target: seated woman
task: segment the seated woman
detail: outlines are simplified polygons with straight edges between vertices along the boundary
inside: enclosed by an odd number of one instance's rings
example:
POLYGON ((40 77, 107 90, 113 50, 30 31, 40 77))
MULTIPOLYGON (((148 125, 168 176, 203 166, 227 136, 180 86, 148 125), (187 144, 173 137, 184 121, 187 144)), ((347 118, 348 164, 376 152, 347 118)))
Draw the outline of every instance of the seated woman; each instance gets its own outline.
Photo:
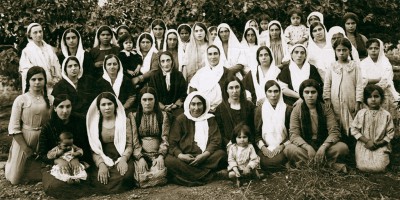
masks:
POLYGON ((166 184, 167 180, 166 178, 167 172, 164 163, 164 158, 166 157, 168 149, 168 137, 170 130, 170 122, 167 113, 161 110, 158 103, 158 97, 156 91, 150 87, 145 87, 141 89, 139 97, 140 100, 139 107, 136 113, 129 113, 128 115, 132 123, 134 151, 133 155, 135 159, 135 179, 139 187, 143 188, 153 186, 166 184))
POLYGON ((145 32, 141 34, 140 34, 137 41, 136 48, 137 53, 142 56, 143 62, 142 66, 140 70, 141 75, 132 79, 133 84, 135 85, 139 83, 140 84, 139 88, 143 87, 148 82, 154 71, 158 69, 158 54, 157 56, 158 51, 156 48, 154 43, 155 39, 149 33, 145 32))
POLYGON ((56 84, 53 89, 52 94, 53 96, 57 96, 61 94, 67 94, 71 97, 71 101, 73 105, 73 112, 79 113, 83 116, 85 116, 89 107, 95 96, 94 95, 95 86, 93 83, 93 78, 90 76, 83 76, 83 69, 81 66, 78 58, 74 56, 69 56, 63 61, 61 74, 63 79, 56 84))
POLYGON ((113 54, 106 56, 104 60, 103 69, 103 73, 102 78, 98 79, 96 83, 97 94, 104 92, 110 92, 117 96, 119 100, 123 104, 123 108, 126 110, 132 107, 134 103, 135 99, 135 90, 130 79, 123 74, 122 64, 117 56, 113 54))
POLYGON ((277 78, 282 89, 284 102, 292 107, 300 98, 299 87, 302 82, 307 79, 313 79, 317 81, 321 85, 323 84, 322 80, 320 76, 316 67, 308 63, 308 54, 307 49, 303 45, 297 44, 292 47, 290 51, 291 56, 291 60, 289 66, 283 69, 277 78))
POLYGON ((169 153, 165 159, 165 164, 168 169, 168 172, 171 176, 171 180, 177 184, 188 186, 194 186, 203 185, 212 179, 214 172, 220 169, 226 168, 227 159, 227 155, 221 148, 221 136, 216 121, 212 114, 207 113, 210 109, 210 104, 200 92, 191 92, 185 100, 184 106, 185 112, 178 117, 174 122, 170 132, 169 143, 169 153))
POLYGON ((214 112, 216 108, 222 101, 222 93, 221 88, 224 86, 226 78, 231 74, 229 70, 225 68, 221 59, 221 53, 219 48, 214 45, 210 45, 206 51, 206 65, 202 68, 196 72, 196 73, 190 81, 189 86, 189 91, 198 91, 202 93, 210 102, 211 106, 211 112, 214 112))
MULTIPOLYGON (((241 122, 245 122, 245 123, 250 129, 251 133, 254 133, 254 112, 255 108, 254 104, 246 99, 245 92, 243 85, 239 78, 235 76, 229 76, 226 80, 224 87, 222 92, 225 93, 222 103, 216 108, 215 114, 215 118, 217 122, 222 138, 222 148, 226 150, 229 149, 229 145, 231 145, 231 140, 234 127, 241 122)), ((253 143, 253 140, 248 142, 253 143)), ((252 134, 252 138, 254 138, 252 134)))
POLYGON ((89 142, 92 152, 93 159, 96 167, 90 175, 95 189, 101 193, 116 193, 129 190, 133 187, 134 183, 133 175, 134 169, 133 161, 130 158, 132 154, 132 126, 129 119, 128 121, 122 104, 112 93, 104 92, 97 96, 90 106, 86 119, 86 124, 89 142))
POLYGON ((183 113, 183 102, 187 95, 187 85, 182 73, 178 71, 175 65, 172 55, 169 51, 164 51, 159 54, 159 63, 160 69, 156 70, 154 74, 150 79, 149 86, 155 89, 158 95, 159 101, 158 103, 161 110, 173 113, 174 116, 177 116, 183 113))
POLYGON ((292 107, 284 103, 282 95, 281 88, 277 82, 273 80, 268 80, 265 85, 265 93, 267 100, 257 107, 255 114, 255 143, 258 147, 259 151, 257 151, 260 158, 260 167, 264 170, 273 170, 282 168, 286 163, 285 146, 290 144, 289 137, 289 132, 290 116, 292 109, 292 107))
POLYGON ((262 46, 258 48, 256 55, 258 66, 254 68, 252 68, 250 72, 246 74, 243 80, 243 84, 246 90, 247 96, 248 100, 249 99, 257 106, 261 105, 265 99, 265 89, 264 91, 265 83, 269 80, 275 80, 281 71, 278 67, 276 67, 273 61, 273 55, 270 49, 266 46, 262 46))
MULTIPOLYGON (((86 130, 84 117, 73 113, 73 109, 72 98, 64 93, 55 97, 54 102, 54 109, 51 118, 42 128, 39 140, 38 153, 39 158, 45 165, 42 166, 42 179, 44 191, 49 195, 58 198, 66 199, 71 198, 78 198, 82 196, 91 195, 91 188, 88 183, 88 181, 81 181, 81 183, 72 185, 58 179, 51 175, 50 171, 53 165, 58 165, 62 172, 69 172, 79 168, 79 163, 78 159, 73 159, 69 163, 63 159, 48 159, 47 155, 48 151, 57 146, 59 141, 59 137, 61 133, 66 131, 72 133, 74 138, 74 144, 82 149, 84 153, 79 159, 79 160, 92 166, 93 162, 90 151, 90 147, 86 130)), ((93 167, 89 167, 90 171, 93 167)))
POLYGON ((347 172, 345 164, 340 164, 336 163, 337 159, 348 154, 349 150, 346 144, 340 141, 340 133, 338 124, 337 124, 333 110, 329 106, 324 106, 322 96, 322 89, 317 81, 311 79, 307 79, 301 83, 299 91, 302 102, 297 104, 293 109, 290 120, 290 140, 292 144, 286 145, 286 154, 290 162, 294 163, 298 166, 309 161, 319 164, 324 164, 335 169, 335 170, 347 172))

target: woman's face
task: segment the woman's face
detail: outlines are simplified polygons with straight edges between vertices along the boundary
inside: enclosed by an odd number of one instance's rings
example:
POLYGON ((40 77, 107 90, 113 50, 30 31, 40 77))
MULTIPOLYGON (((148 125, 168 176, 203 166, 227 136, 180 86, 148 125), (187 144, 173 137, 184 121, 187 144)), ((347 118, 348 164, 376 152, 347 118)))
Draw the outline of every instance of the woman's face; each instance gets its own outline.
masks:
POLYGON ((105 45, 109 45, 111 41, 112 36, 110 32, 107 30, 105 30, 101 32, 99 37, 100 41, 101 44, 105 45))
POLYGON ((264 49, 260 51, 258 57, 259 61, 262 67, 263 66, 269 66, 271 62, 271 56, 270 56, 268 51, 265 49, 264 49))
POLYGON ((232 81, 228 84, 227 88, 227 92, 230 99, 235 100, 240 100, 240 94, 241 90, 239 82, 235 80, 236 81, 232 81))
POLYGON ((179 32, 180 37, 183 42, 188 42, 190 37, 190 33, 185 29, 181 29, 180 34, 179 32))
POLYGON ((149 93, 146 93, 142 95, 141 100, 141 104, 143 108, 143 112, 148 113, 148 112, 152 112, 154 110, 155 98, 153 94, 149 93))
POLYGON ((294 48, 291 54, 292 60, 299 66, 303 66, 306 56, 306 52, 304 48, 302 47, 298 47, 294 48))
POLYGON ((202 102, 198 97, 194 97, 190 103, 189 106, 189 111, 192 117, 196 118, 201 116, 203 114, 205 107, 202 102))
POLYGON ((368 50, 368 54, 371 58, 371 59, 375 61, 375 59, 376 61, 379 55, 380 46, 379 45, 377 42, 374 42, 368 47, 367 52, 368 50))
POLYGON ((219 64, 220 57, 220 53, 219 53, 218 49, 214 48, 216 47, 212 47, 207 50, 207 57, 208 61, 211 66, 215 66, 219 64))
POLYGON ((160 57, 160 63, 161 67, 164 72, 170 72, 172 68, 172 59, 169 55, 163 54, 160 57))
POLYGON ((274 24, 271 27, 270 25, 269 31, 271 39, 282 39, 280 38, 281 32, 281 31, 278 25, 274 24))
POLYGON ((106 98, 102 98, 100 101, 100 106, 99 104, 100 110, 100 111, 103 117, 108 118, 106 117, 111 117, 115 116, 115 109, 116 107, 112 101, 106 98))
POLYGON ((148 52, 150 50, 151 46, 152 45, 150 40, 146 38, 142 39, 139 45, 140 46, 140 50, 143 52, 148 52))
POLYGON ((246 36, 245 35, 246 41, 250 44, 255 44, 256 39, 256 35, 254 31, 252 30, 254 29, 249 29, 251 30, 247 31, 246 36))
POLYGON ((70 116, 72 108, 72 104, 70 100, 67 100, 69 99, 63 101, 58 105, 54 108, 54 109, 57 115, 60 119, 64 121, 64 120, 68 120, 70 116))
POLYGON ((270 23, 266 20, 262 20, 260 23, 260 28, 263 30, 268 30, 268 23, 270 23))
POLYGON ((314 41, 324 41, 325 39, 325 33, 324 29, 321 25, 317 25, 317 27, 316 25, 312 31, 312 34, 314 38, 314 41))
POLYGON ((118 31, 117 36, 118 34, 118 38, 125 34, 129 34, 128 30, 124 28, 120 28, 118 31))
POLYGON ((274 85, 269 88, 268 88, 266 92, 266 96, 272 106, 276 106, 279 100, 280 96, 280 91, 278 87, 279 86, 274 85))
POLYGON ((312 15, 314 16, 309 17, 309 23, 310 25, 316 22, 320 22, 320 19, 316 16, 312 15))
POLYGON ((114 57, 112 57, 105 61, 106 69, 107 73, 111 76, 109 77, 116 77, 118 73, 119 68, 119 64, 117 59, 114 57))
POLYGON ((335 33, 334 35, 333 33, 331 40, 331 44, 334 44, 335 41, 340 38, 343 38, 345 36, 341 33, 335 33))
POLYGON ((315 105, 318 97, 318 93, 315 87, 306 87, 303 91, 303 95, 305 103, 308 105, 315 105))
POLYGON ((30 90, 37 91, 42 91, 44 87, 45 80, 44 80, 45 78, 43 74, 41 73, 39 73, 34 75, 30 78, 29 82, 30 88, 30 90))
POLYGON ((159 25, 155 25, 157 26, 154 26, 152 30, 153 30, 154 36, 156 39, 162 39, 165 31, 165 29, 159 25))
POLYGON ((66 44, 68 48, 77 48, 78 44, 78 37, 75 33, 71 32, 70 32, 66 34, 65 37, 66 44))
POLYGON ((78 76, 80 71, 80 67, 78 63, 74 60, 69 60, 66 65, 66 72, 68 77, 70 78, 74 78, 78 76))
POLYGON ((229 38, 230 32, 228 28, 222 27, 224 28, 220 28, 219 33, 220 38, 222 42, 228 42, 229 40, 229 38))
POLYGON ((350 33, 354 33, 356 29, 356 21, 350 18, 346 20, 345 25, 345 30, 350 33))
POLYGON ((205 38, 205 34, 206 34, 205 30, 201 27, 196 25, 194 29, 194 35, 195 39, 199 41, 203 41, 205 38))
POLYGON ((214 41, 217 36, 217 32, 218 31, 214 30, 210 32, 210 36, 212 41, 214 41))
POLYGON ((255 28, 257 31, 258 29, 258 25, 256 21, 251 21, 249 24, 249 26, 255 28))
POLYGON ((178 38, 176 34, 172 33, 170 34, 168 34, 167 39, 167 47, 170 49, 176 48, 178 43, 178 38))
POLYGON ((43 31, 41 26, 35 26, 31 28, 30 33, 30 35, 29 33, 31 39, 35 42, 41 42, 43 39, 43 31))

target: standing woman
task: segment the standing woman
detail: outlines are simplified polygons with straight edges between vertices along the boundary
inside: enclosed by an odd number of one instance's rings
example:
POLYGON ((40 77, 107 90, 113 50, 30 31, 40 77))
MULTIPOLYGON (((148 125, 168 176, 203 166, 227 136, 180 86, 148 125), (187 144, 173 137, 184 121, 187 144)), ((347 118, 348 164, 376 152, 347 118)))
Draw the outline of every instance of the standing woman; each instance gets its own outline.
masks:
POLYGON ((53 47, 47 44, 43 39, 43 29, 41 25, 37 23, 32 23, 28 26, 27 31, 28 43, 26 47, 22 50, 21 57, 19 63, 19 71, 22 77, 22 91, 26 91, 26 82, 27 72, 30 68, 34 66, 38 66, 42 67, 45 71, 47 82, 46 84, 48 93, 52 93, 51 92, 55 83, 57 83, 61 78, 61 67, 58 58, 54 52, 53 47))
MULTIPOLYGON (((126 25, 120 25, 118 28, 117 26, 116 33, 117 40, 119 40, 122 35, 127 34, 131 34, 129 27, 126 25)), ((122 46, 119 47, 123 48, 122 46)))
POLYGON ((95 66, 90 75, 96 80, 100 78, 102 78, 101 77, 103 73, 103 69, 102 69, 105 56, 111 54, 118 55, 119 51, 120 51, 116 40, 114 34, 112 30, 109 26, 103 25, 104 26, 100 26, 96 33, 95 41, 94 44, 93 48, 89 52, 93 60, 95 66))
POLYGON ((266 39, 266 46, 270 48, 273 54, 275 64, 278 68, 282 69, 284 65, 285 65, 289 64, 290 58, 289 60, 290 55, 289 54, 287 45, 285 41, 284 40, 284 36, 282 27, 279 21, 273 20, 268 25, 268 30, 269 34, 267 38, 266 39))
POLYGON ((47 82, 46 72, 42 67, 34 66, 27 71, 25 93, 16 98, 13 104, 8 130, 10 136, 13 136, 12 144, 9 153, 8 159, 5 165, 5 178, 13 184, 19 184, 24 178, 29 180, 40 181, 42 178, 37 176, 40 175, 40 163, 34 160, 34 157, 37 151, 38 142, 42 126, 47 122, 50 117, 50 113, 53 97, 48 95, 46 86, 47 82), (30 166, 30 169, 26 169, 26 166, 30 166))
POLYGON ((210 34, 210 42, 213 43, 215 39, 218 35, 217 30, 217 26, 212 26, 208 27, 208 30, 210 34))
MULTIPOLYGON (((254 104, 246 99, 245 91, 242 83, 238 77, 234 76, 229 76, 226 80, 222 92, 225 93, 222 103, 216 108, 215 115, 222 138, 222 148, 226 150, 229 149, 229 145, 231 145, 231 141, 233 130, 237 124, 244 121, 246 125, 250 127, 251 133, 254 133, 254 112, 255 108, 254 104)), ((254 141, 248 141, 252 143, 254 141)))
POLYGON ((105 92, 98 95, 96 99, 92 103, 89 109, 86 119, 86 124, 89 142, 92 152, 93 160, 96 167, 90 176, 96 190, 102 193, 116 193, 126 191, 132 188, 134 184, 133 177, 134 167, 133 163, 130 159, 133 150, 132 147, 132 126, 131 121, 126 118, 125 112, 121 103, 112 93, 105 92))
POLYGON ((90 76, 82 76, 83 72, 82 66, 80 65, 79 58, 73 56, 69 56, 63 61, 62 68, 62 79, 54 87, 52 94, 53 96, 57 96, 61 94, 68 94, 72 101, 73 107, 73 111, 77 113, 82 114, 82 116, 85 116, 88 109, 95 96, 94 95, 95 86, 93 83, 94 79, 90 76))
POLYGON ((178 184, 188 186, 196 186, 205 184, 213 178, 214 173, 218 170, 226 167, 227 155, 221 148, 221 137, 216 120, 213 115, 208 113, 210 109, 210 103, 200 92, 192 92, 187 97, 184 104, 184 113, 177 117, 173 124, 170 134, 169 141, 169 153, 165 159, 165 164, 168 169, 172 181, 178 184))
POLYGON ((367 54, 366 43, 368 39, 363 35, 357 32, 357 25, 359 24, 359 20, 358 16, 354 13, 350 12, 347 12, 343 17, 343 22, 347 37, 355 48, 357 49, 360 59, 361 60, 362 60, 367 57, 367 54))
POLYGON ((160 19, 155 19, 151 24, 151 30, 150 34, 153 36, 155 45, 155 48, 159 51, 163 50, 164 46, 164 42, 166 35, 166 33, 168 29, 164 21, 160 19))
POLYGON ((249 73, 247 73, 243 80, 243 84, 247 94, 246 96, 257 106, 261 105, 265 98, 265 90, 264 92, 265 83, 269 80, 276 80, 281 70, 274 64, 273 60, 273 56, 271 50, 266 46, 262 46, 258 48, 256 53, 256 57, 258 65, 257 67, 252 69, 249 73))
POLYGON ((202 68, 206 65, 206 61, 204 56, 206 52, 206 50, 210 44, 209 32, 204 24, 200 22, 196 22, 193 26, 192 29, 189 43, 186 50, 182 65, 183 65, 182 73, 187 81, 189 83, 192 78, 197 71, 202 68))
POLYGON ((128 115, 132 123, 133 137, 133 156, 135 159, 135 179, 139 187, 147 187, 165 184, 167 181, 166 177, 167 175, 167 171, 164 164, 164 158, 166 157, 168 150, 168 138, 170 130, 170 122, 167 113, 161 110, 159 106, 158 97, 156 92, 153 88, 145 86, 140 92, 139 97, 140 101, 138 109, 136 113, 129 113, 128 115))
POLYGON ((123 105, 126 110, 132 107, 134 103, 135 99, 135 91, 134 86, 129 78, 124 75, 123 72, 122 65, 119 59, 116 55, 111 54, 106 56, 104 60, 103 69, 103 73, 102 78, 96 81, 97 94, 104 92, 110 92, 117 96, 119 100, 123 105))
POLYGON ((158 95, 158 103, 161 110, 172 113, 175 117, 183 113, 183 102, 187 95, 187 84, 181 72, 178 71, 174 66, 175 62, 174 61, 171 53, 167 51, 164 51, 159 54, 159 69, 155 71, 154 75, 150 79, 149 86, 155 89, 158 95))
POLYGON ((259 47, 261 46, 257 29, 256 29, 252 27, 247 27, 249 28, 245 28, 243 36, 241 43, 243 50, 244 55, 247 61, 244 70, 245 74, 246 74, 253 69, 254 69, 258 66, 256 53, 259 47))
POLYGON ((144 32, 138 38, 136 46, 136 49, 139 55, 141 55, 143 60, 143 64, 141 68, 140 67, 140 71, 142 75, 133 78, 132 81, 134 85, 138 84, 143 85, 148 82, 154 71, 158 69, 158 54, 157 56, 158 51, 155 47, 155 41, 151 34, 144 32))
POLYGON ((93 73, 94 67, 94 63, 92 58, 89 53, 84 50, 81 36, 77 30, 72 28, 70 28, 65 31, 64 32, 61 39, 61 52, 58 56, 58 57, 60 64, 62 64, 65 58, 69 57, 70 56, 75 56, 79 61, 80 68, 82 72, 86 72, 82 75, 92 75, 93 73))
POLYGON ((169 29, 166 34, 166 36, 164 42, 164 46, 163 51, 167 51, 171 53, 173 57, 172 56, 176 69, 178 69, 181 73, 182 69, 182 66, 184 54, 184 51, 181 45, 181 41, 180 37, 178 33, 175 29, 169 29))
POLYGON ((316 67, 308 63, 308 57, 309 55, 306 48, 302 45, 298 44, 292 47, 290 51, 291 53, 291 59, 289 67, 282 69, 281 73, 279 74, 277 78, 282 89, 283 97, 285 103, 292 106, 300 99, 299 91, 300 85, 304 80, 309 79, 313 79, 318 82, 322 88, 323 82, 320 76, 316 67))
POLYGON ((265 92, 267 100, 262 103, 262 105, 258 106, 255 113, 255 142, 259 149, 258 154, 260 158, 260 165, 263 170, 276 169, 282 168, 285 164, 287 159, 284 152, 286 145, 290 144, 289 137, 289 132, 290 116, 292 109, 292 107, 284 103, 281 88, 275 80, 268 80, 265 85, 265 92))

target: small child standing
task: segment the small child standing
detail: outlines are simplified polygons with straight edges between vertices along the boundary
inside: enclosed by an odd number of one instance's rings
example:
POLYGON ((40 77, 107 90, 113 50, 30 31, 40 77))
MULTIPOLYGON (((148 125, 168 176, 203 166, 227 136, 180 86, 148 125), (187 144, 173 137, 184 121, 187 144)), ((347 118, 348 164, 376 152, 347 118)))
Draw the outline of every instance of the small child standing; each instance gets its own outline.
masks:
POLYGON ((249 143, 249 138, 251 135, 250 129, 245 123, 241 122, 234 128, 232 136, 231 143, 228 153, 228 172, 229 178, 237 180, 237 185, 240 186, 240 178, 246 177, 250 177, 255 175, 259 176, 256 170, 259 165, 260 160, 254 149, 253 145, 249 143))
POLYGON ((128 34, 125 34, 120 37, 118 42, 121 49, 122 49, 118 55, 118 57, 120 60, 122 64, 123 70, 124 75, 125 75, 130 79, 141 75, 140 70, 141 66, 143 63, 142 57, 134 50, 134 39, 132 35, 128 34))
POLYGON ((391 151, 391 146, 390 142, 394 136, 394 126, 392 118, 389 112, 382 108, 381 105, 385 98, 383 89, 377 85, 371 84, 364 89, 364 103, 369 107, 363 109, 358 112, 351 126, 351 133, 357 140, 355 151, 355 157, 357 168, 362 171, 373 172, 384 172, 390 161, 389 154, 391 151))
MULTIPOLYGON (((72 160, 79 157, 83 156, 83 150, 73 144, 73 134, 69 132, 62 132, 59 137, 60 140, 59 145, 50 150, 47 154, 48 159, 55 159, 60 158, 68 162, 68 164, 72 160)), ((62 173, 60 168, 58 165, 54 165, 51 170, 50 174, 56 178, 60 180, 71 184, 74 183, 78 183, 82 180, 87 180, 87 174, 85 170, 85 166, 82 164, 80 164, 80 168, 68 174, 62 173)))
POLYGON ((293 9, 289 11, 291 25, 286 28, 284 32, 284 35, 286 39, 286 43, 288 44, 288 49, 289 49, 296 44, 301 44, 307 46, 308 34, 307 28, 305 25, 301 24, 301 11, 296 9, 293 9))
POLYGON ((264 14, 260 16, 260 27, 259 38, 260 40, 259 45, 266 45, 266 41, 269 36, 268 25, 269 25, 270 17, 268 15, 264 14))

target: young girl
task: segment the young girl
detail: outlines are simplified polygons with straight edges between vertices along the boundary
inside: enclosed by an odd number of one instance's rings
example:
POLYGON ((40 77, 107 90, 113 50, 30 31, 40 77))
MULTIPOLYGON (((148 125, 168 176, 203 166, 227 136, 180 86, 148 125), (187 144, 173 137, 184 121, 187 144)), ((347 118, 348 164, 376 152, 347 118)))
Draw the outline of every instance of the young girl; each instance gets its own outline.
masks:
POLYGON ((298 44, 302 44, 307 46, 308 34, 307 29, 305 25, 301 24, 301 11, 296 9, 294 9, 290 11, 289 12, 291 23, 292 24, 285 29, 284 33, 286 40, 287 45, 288 43, 288 49, 290 49, 293 45, 298 44))
POLYGON ((348 60, 351 53, 352 46, 349 40, 345 38, 338 38, 333 45, 336 61, 331 64, 330 68, 326 70, 323 97, 325 101, 325 105, 329 107, 332 105, 337 120, 343 133, 347 136, 349 136, 350 125, 358 111, 361 107, 363 99, 363 88, 361 74, 361 70, 358 63, 352 60, 348 60))
POLYGON ((143 63, 142 58, 134 49, 133 51, 134 44, 134 40, 132 35, 128 34, 123 34, 119 39, 118 43, 121 48, 122 49, 118 55, 118 57, 120 60, 122 64, 123 70, 124 75, 131 79, 140 75, 141 75, 140 70, 142 63, 143 63))
MULTIPOLYGON (((75 145, 73 143, 73 134, 70 132, 62 132, 59 136, 60 142, 59 140, 59 145, 50 150, 47 154, 48 159, 53 160, 59 158, 71 163, 72 160, 82 156, 83 154, 83 150, 75 145)), ((78 183, 82 180, 87 180, 87 174, 85 170, 85 166, 82 164, 80 164, 80 167, 68 173, 62 173, 61 169, 60 169, 59 165, 54 165, 49 173, 56 178, 62 181, 66 182, 70 184, 74 183, 78 183)))
POLYGON ((391 151, 391 146, 390 142, 394 136, 394 126, 392 118, 389 112, 382 108, 381 105, 385 98, 383 89, 377 85, 371 84, 364 89, 364 103, 369 107, 363 109, 358 112, 351 126, 351 134, 358 140, 355 149, 356 167, 362 171, 377 172, 384 172, 390 161, 389 158, 389 154, 391 151))
POLYGON ((250 128, 243 122, 240 122, 233 130, 231 142, 232 143, 228 151, 228 168, 229 178, 233 179, 236 178, 238 186, 240 186, 240 182, 239 177, 247 177, 255 174, 258 176, 256 169, 258 167, 260 160, 254 149, 253 145, 249 142, 249 138, 251 134, 250 128))
POLYGON ((265 45, 266 43, 267 38, 269 35, 268 26, 270 19, 268 15, 264 14, 260 16, 260 27, 259 31, 260 45, 265 45))

